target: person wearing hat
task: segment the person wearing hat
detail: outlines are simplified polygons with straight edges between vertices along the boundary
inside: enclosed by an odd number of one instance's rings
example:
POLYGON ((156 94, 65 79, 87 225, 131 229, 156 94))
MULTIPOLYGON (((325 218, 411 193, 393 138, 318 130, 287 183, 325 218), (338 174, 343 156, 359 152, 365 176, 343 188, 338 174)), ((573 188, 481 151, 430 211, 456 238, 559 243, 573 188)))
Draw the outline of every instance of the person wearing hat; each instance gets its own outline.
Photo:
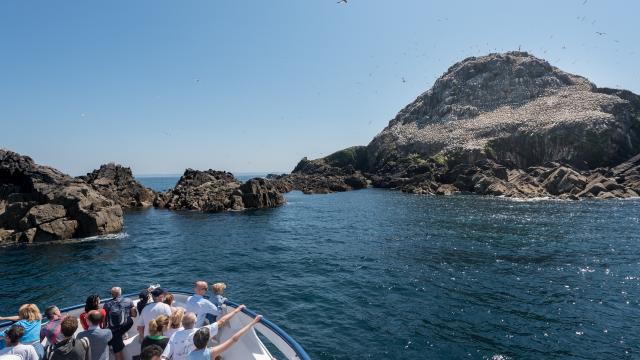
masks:
POLYGON ((151 295, 154 303, 148 304, 144 307, 137 320, 137 327, 139 335, 139 341, 142 341, 149 333, 149 323, 161 315, 165 315, 169 317, 172 315, 171 307, 163 302, 166 291, 159 286, 151 291, 151 295))

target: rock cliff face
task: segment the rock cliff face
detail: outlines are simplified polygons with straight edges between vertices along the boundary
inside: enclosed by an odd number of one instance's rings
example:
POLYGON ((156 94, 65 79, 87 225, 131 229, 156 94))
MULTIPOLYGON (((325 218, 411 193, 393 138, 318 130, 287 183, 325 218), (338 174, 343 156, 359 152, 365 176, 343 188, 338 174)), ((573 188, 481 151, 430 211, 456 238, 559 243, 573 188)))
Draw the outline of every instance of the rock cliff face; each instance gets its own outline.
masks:
POLYGON ((173 190, 158 194, 154 206, 176 210, 196 210, 206 212, 219 212, 229 210, 237 211, 248 209, 274 207, 284 204, 285 200, 281 192, 269 180, 254 178, 242 184, 231 173, 211 170, 202 171, 187 169, 173 190))
POLYGON ((465 59, 451 67, 430 89, 404 108, 368 146, 346 149, 325 158, 301 161, 290 177, 299 181, 295 188, 315 187, 323 179, 334 179, 345 171, 356 171, 371 180, 373 186, 398 189, 415 193, 449 194, 461 192, 519 197, 534 197, 543 196, 569 198, 592 197, 608 198, 637 196, 638 155, 640 151, 640 97, 628 91, 598 88, 583 77, 566 73, 525 52, 509 52, 465 59), (351 161, 336 161, 335 155, 345 152, 358 155, 337 157, 351 161))
POLYGON ((101 165, 100 168, 79 178, 91 185, 94 189, 107 198, 112 200, 124 208, 135 208, 152 206, 156 195, 154 191, 145 187, 136 180, 133 176, 130 168, 111 163, 105 165, 101 165))
POLYGON ((0 150, 0 244, 20 242, 34 242, 56 240, 97 235, 121 231, 123 226, 123 216, 121 207, 101 195, 82 180, 73 178, 50 167, 38 165, 29 157, 5 150, 0 150))

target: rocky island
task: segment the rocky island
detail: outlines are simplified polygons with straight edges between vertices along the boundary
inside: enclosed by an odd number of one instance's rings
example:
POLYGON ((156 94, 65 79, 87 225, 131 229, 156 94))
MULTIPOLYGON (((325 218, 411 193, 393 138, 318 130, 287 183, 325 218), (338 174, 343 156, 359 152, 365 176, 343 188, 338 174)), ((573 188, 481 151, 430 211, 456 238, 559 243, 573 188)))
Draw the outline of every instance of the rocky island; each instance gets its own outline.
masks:
POLYGON ((440 194, 469 193, 523 198, 554 197, 565 199, 636 197, 640 192, 640 97, 628 91, 598 87, 583 77, 567 73, 525 52, 510 52, 466 59, 454 65, 435 82, 434 86, 400 111, 387 127, 366 146, 358 146, 339 151, 327 157, 313 160, 302 159, 291 174, 273 178, 307 193, 323 193, 361 188, 363 178, 375 187, 397 189, 416 194, 440 194))
POLYGON ((20 155, 14 152, 0 149, 0 243, 37 242, 92 236, 122 231, 123 223, 122 207, 103 196, 82 180, 74 178, 50 167, 36 164, 30 157, 20 155))
POLYGON ((174 188, 166 192, 158 194, 154 203, 156 207, 165 208, 173 210, 196 210, 206 212, 236 211, 251 209, 276 207, 285 203, 284 196, 270 181, 258 178, 251 179, 243 184, 239 181, 229 172, 211 170, 203 171, 187 169, 174 188))

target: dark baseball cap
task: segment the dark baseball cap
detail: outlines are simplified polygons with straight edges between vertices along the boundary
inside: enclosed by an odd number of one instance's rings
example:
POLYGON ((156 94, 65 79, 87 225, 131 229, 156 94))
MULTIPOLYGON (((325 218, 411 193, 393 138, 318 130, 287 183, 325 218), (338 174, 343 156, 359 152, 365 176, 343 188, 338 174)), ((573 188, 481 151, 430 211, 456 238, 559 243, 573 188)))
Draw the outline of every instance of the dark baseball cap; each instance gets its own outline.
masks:
POLYGON ((153 297, 157 297, 159 296, 167 293, 167 291, 159 287, 152 290, 151 293, 153 297))

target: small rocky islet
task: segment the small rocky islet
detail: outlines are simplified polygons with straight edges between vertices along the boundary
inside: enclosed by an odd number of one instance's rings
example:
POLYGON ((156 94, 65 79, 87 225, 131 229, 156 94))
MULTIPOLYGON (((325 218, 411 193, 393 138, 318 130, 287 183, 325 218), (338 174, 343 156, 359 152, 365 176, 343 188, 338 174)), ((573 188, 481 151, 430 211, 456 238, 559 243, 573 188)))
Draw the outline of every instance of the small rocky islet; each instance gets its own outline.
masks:
POLYGON ((187 169, 173 189, 159 193, 143 186, 133 176, 130 168, 115 164, 106 164, 86 175, 74 178, 50 167, 36 164, 30 157, 0 149, 0 244, 43 242, 119 232, 123 227, 123 209, 154 207, 175 210, 217 212, 276 207, 285 203, 283 193, 298 189, 307 194, 321 194, 361 189, 370 186, 420 194, 448 195, 463 193, 521 198, 600 199, 637 197, 640 193, 640 97, 628 91, 597 87, 585 78, 564 72, 525 52, 510 52, 466 59, 452 66, 430 89, 400 111, 387 127, 366 146, 354 146, 316 160, 302 159, 290 174, 271 175, 241 183, 230 172, 187 169))

